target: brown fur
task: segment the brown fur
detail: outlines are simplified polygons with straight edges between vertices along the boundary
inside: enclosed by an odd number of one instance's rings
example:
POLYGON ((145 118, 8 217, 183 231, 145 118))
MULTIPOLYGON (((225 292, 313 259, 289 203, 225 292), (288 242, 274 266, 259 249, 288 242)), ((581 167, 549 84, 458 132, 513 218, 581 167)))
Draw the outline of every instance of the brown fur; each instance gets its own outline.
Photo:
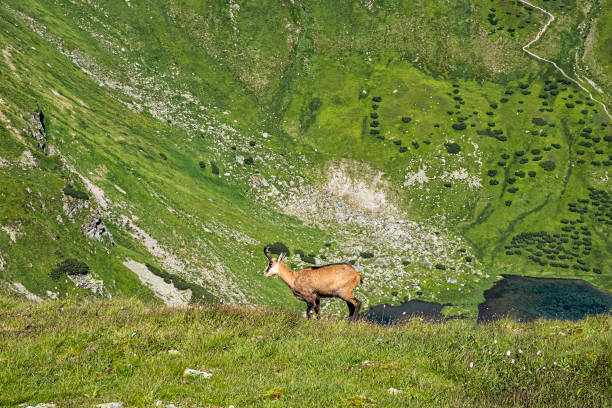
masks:
POLYGON ((352 321, 356 320, 361 306, 361 301, 354 297, 353 291, 362 279, 360 275, 350 264, 335 264, 306 268, 295 271, 291 270, 283 261, 284 253, 277 259, 272 257, 268 266, 264 272, 264 276, 278 275, 289 287, 297 299, 303 301, 307 304, 307 316, 310 320, 313 307, 320 319, 320 299, 324 297, 336 297, 345 301, 349 309, 349 319, 352 321))

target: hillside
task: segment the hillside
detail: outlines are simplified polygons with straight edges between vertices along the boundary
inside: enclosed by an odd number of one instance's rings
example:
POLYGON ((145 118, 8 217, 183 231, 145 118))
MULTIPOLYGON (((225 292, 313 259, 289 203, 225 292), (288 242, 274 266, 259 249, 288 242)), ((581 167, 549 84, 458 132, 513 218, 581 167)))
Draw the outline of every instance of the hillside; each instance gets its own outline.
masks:
MULTIPOLYGON (((612 157, 612 121, 605 108, 612 102, 610 59, 610 1, 522 1, 386 2, 223 2, 180 0, 102 0, 6 0, 0 7, 0 292, 19 292, 37 300, 70 296, 134 297, 177 305, 200 301, 302 309, 280 280, 263 278, 265 244, 290 249, 289 263, 294 267, 335 262, 352 262, 365 278, 356 293, 368 306, 414 299, 453 304, 444 308, 445 315, 475 317, 484 292, 504 273, 583 279, 603 289, 612 290, 612 215, 609 174, 612 157)), ((341 302, 329 301, 322 306, 326 314, 345 313, 341 302)))
POLYGON ((137 300, 77 301, 72 298, 38 304, 0 297, 0 406, 54 402, 59 407, 79 407, 120 401, 125 406, 151 406, 205 407, 282 406, 295 407, 332 406, 397 407, 401 406, 486 407, 495 406, 606 407, 611 399, 612 319, 608 316, 592 317, 579 322, 539 321, 529 324, 506 321, 480 325, 468 320, 454 320, 443 325, 414 321, 406 325, 388 328, 360 323, 309 321, 294 313, 223 306, 172 308, 147 304, 137 300), (186 367, 212 374, 209 378, 183 375, 186 367))

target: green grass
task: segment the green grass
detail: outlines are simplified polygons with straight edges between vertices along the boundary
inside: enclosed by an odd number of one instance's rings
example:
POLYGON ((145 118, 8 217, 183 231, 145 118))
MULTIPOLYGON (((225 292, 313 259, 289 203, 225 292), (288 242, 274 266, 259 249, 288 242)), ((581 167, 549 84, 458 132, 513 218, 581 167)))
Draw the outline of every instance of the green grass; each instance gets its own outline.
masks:
POLYGON ((0 406, 12 406, 52 401, 63 407, 91 406, 103 402, 122 401, 125 406, 151 406, 158 400, 184 407, 219 406, 408 406, 547 406, 602 407, 609 403, 612 393, 610 378, 612 341, 612 319, 608 316, 593 317, 577 322, 542 321, 526 324, 503 320, 492 324, 475 325, 474 321, 456 320, 441 324, 425 323, 414 320, 404 325, 387 328, 363 323, 351 324, 344 321, 309 321, 295 314, 274 310, 211 306, 193 306, 177 309, 157 306, 131 299, 117 299, 110 301, 67 299, 36 304, 2 296, 0 300, 0 406), (182 375, 185 368, 201 369, 213 373, 210 379, 187 378, 182 375), (390 395, 387 390, 391 387, 402 390, 400 394, 390 395))

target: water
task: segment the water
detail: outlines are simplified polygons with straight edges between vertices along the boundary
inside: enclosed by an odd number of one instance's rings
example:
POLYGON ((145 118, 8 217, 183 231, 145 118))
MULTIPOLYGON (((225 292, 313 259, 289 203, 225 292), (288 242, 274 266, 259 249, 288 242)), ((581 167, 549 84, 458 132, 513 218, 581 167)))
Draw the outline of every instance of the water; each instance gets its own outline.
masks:
POLYGON ((520 321, 531 321, 538 318, 570 320, 579 320, 587 316, 603 313, 612 313, 612 293, 599 289, 583 280, 577 279, 558 279, 525 277, 513 275, 502 275, 503 279, 495 283, 492 288, 484 292, 486 302, 479 304, 478 322, 484 322, 496 320, 504 316, 514 318, 520 321))
POLYGON ((432 302, 426 302, 417 300, 413 300, 397 306, 393 306, 384 304, 375 306, 360 315, 360 319, 366 321, 383 325, 387 325, 400 323, 414 317, 419 317, 433 321, 441 321, 446 318, 441 312, 442 308, 451 304, 443 304, 432 302))

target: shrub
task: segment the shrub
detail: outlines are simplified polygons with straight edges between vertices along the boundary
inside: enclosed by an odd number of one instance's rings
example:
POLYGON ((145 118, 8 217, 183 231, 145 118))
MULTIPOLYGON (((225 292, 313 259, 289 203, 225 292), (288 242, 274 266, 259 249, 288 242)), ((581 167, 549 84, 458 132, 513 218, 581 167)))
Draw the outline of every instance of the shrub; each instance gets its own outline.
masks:
POLYGON ((207 166, 206 165, 204 161, 200 161, 199 163, 199 167, 203 169, 207 166))
POLYGON ((493 170, 488 170, 488 172, 487 173, 489 177, 495 177, 497 174, 497 170, 491 169, 493 170))
POLYGON ((78 190, 77 190, 70 184, 68 184, 64 187, 63 192, 64 194, 80 200, 89 200, 89 196, 86 192, 78 190))
POLYGON ((551 171, 555 169, 556 166, 554 162, 552 161, 545 161, 539 163, 540 167, 547 171, 551 171))
MULTIPOLYGON (((269 249, 270 253, 274 254, 279 255, 284 252, 288 257, 291 253, 289 249, 283 242, 278 241, 268 245, 267 246, 269 249)), ((302 256, 303 252, 299 250, 296 250, 296 253, 302 256)))
POLYGON ((51 271, 49 275, 53 280, 57 280, 65 274, 70 275, 86 275, 89 271, 89 266, 83 262, 73 258, 69 258, 56 265, 51 271))
POLYGON ((526 174, 524 171, 516 171, 515 174, 515 176, 522 178, 524 178, 526 174))
POLYGON ((374 110, 378 109, 379 105, 375 104, 373 104, 372 107, 374 110))
POLYGON ((553 143, 550 145, 556 149, 560 149, 561 147, 561 145, 556 143, 553 143))
POLYGON ((536 176, 536 172, 534 171, 530 171, 529 170, 528 175, 533 178, 534 177, 536 176))
POLYGON ((413 140, 412 144, 415 149, 418 149, 419 147, 419 146, 418 142, 414 141, 413 140))
POLYGON ((370 252, 360 252, 359 256, 366 259, 371 258, 375 257, 374 256, 374 254, 370 252))
POLYGON ((435 267, 436 269, 441 270, 446 270, 446 266, 442 264, 436 264, 435 267))
POLYGON ((412 120, 411 119, 410 117, 403 117, 401 118, 402 122, 407 123, 408 123, 412 120))
POLYGON ((449 154, 455 154, 459 153, 461 149, 460 145, 454 142, 450 142, 445 144, 446 149, 449 154))
POLYGON ((504 161, 499 161, 497 164, 502 167, 506 165, 506 162, 504 161))
POLYGON ((507 179, 508 184, 514 184, 516 181, 516 179, 512 177, 511 177, 507 179))
POLYGON ((525 153, 525 152, 521 150, 522 151, 517 151, 515 152, 515 156, 520 157, 524 155, 525 153))
POLYGON ((507 200, 506 202, 505 200, 505 205, 508 206, 509 206, 513 203, 512 202, 511 200, 507 200))
POLYGON ((211 170, 213 174, 218 175, 220 174, 220 170, 218 166, 213 162, 211 162, 211 170))
POLYGON ((498 180, 494 179, 492 179, 489 181, 490 185, 497 185, 499 184, 498 180))
POLYGON ((547 123, 547 121, 541 118, 535 117, 532 119, 532 123, 537 126, 545 126, 547 123))
POLYGON ((525 157, 526 158, 521 158, 519 162, 521 164, 525 164, 529 162, 529 159, 525 157))
POLYGON ((370 132, 370 134, 375 135, 379 134, 380 132, 379 130, 375 129, 371 129, 370 132))
POLYGON ((249 141, 249 145, 252 147, 256 146, 256 142, 254 141, 249 141))
POLYGON ((490 106, 491 108, 496 109, 498 106, 498 104, 496 103, 491 103, 490 106))
POLYGON ((516 193, 519 189, 516 187, 512 187, 507 190, 510 193, 516 193))
POLYGON ((463 130, 467 127, 465 123, 454 123, 453 125, 452 123, 452 128, 455 130, 463 130))
POLYGON ((393 143, 396 145, 400 146, 402 143, 402 141, 400 140, 395 140, 393 143))
POLYGON ((538 149, 532 149, 531 152, 532 154, 536 155, 540 154, 540 150, 538 149))
POLYGON ((407 147, 403 146, 399 148, 399 152, 401 153, 405 153, 408 150, 407 147))
POLYGON ((379 126, 379 122, 375 120, 370 123, 370 127, 377 127, 379 126))
POLYGON ((254 159, 251 157, 247 157, 244 161, 245 164, 250 165, 254 164, 254 159))
POLYGON ((378 114, 375 112, 374 112, 370 114, 370 116, 372 119, 376 119, 378 118, 378 114))
POLYGON ((510 155, 506 153, 502 154, 501 157, 505 160, 506 160, 510 158, 510 155))
POLYGON ((379 96, 375 96, 377 97, 373 97, 372 99, 375 103, 376 102, 380 103, 382 100, 383 99, 379 96))
POLYGON ((168 159, 166 155, 165 154, 160 152, 159 155, 163 160, 167 160, 168 159))
POLYGON ((444 183, 444 187, 450 188, 452 185, 451 183, 444 183))
POLYGON ((575 105, 571 103, 567 103, 565 104, 567 108, 574 108, 575 106, 575 105))

